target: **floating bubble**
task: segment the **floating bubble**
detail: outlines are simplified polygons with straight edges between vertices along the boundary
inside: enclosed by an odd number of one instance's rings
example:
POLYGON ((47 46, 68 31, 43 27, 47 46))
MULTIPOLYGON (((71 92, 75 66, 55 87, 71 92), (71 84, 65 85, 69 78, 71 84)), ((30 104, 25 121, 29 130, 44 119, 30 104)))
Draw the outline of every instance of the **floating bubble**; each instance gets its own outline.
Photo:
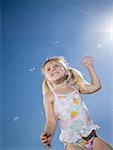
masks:
POLYGON ((104 45, 100 43, 97 45, 97 47, 98 49, 102 47, 104 45))
POLYGON ((31 102, 26 102, 27 105, 31 104, 29 103, 31 102))
POLYGON ((108 93, 103 93, 103 96, 106 96, 107 94, 108 93))
POLYGON ((19 116, 15 116, 13 119, 13 121, 17 122, 18 120, 19 122, 20 117, 19 116))
POLYGON ((28 70, 31 72, 37 71, 36 70, 36 68, 34 67, 28 70))
POLYGON ((41 111, 40 116, 43 116, 44 114, 44 112, 42 112, 41 111))
POLYGON ((58 44, 58 41, 56 41, 52 43, 55 45, 58 44))

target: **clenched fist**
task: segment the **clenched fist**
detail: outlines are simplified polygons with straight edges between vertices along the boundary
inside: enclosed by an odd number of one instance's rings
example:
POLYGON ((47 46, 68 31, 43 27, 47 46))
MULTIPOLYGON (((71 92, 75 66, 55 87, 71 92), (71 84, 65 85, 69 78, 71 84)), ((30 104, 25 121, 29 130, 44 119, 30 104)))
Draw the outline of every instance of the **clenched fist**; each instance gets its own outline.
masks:
POLYGON ((51 147, 51 143, 50 145, 52 138, 52 136, 50 132, 45 131, 40 135, 40 139, 43 144, 47 146, 51 147))

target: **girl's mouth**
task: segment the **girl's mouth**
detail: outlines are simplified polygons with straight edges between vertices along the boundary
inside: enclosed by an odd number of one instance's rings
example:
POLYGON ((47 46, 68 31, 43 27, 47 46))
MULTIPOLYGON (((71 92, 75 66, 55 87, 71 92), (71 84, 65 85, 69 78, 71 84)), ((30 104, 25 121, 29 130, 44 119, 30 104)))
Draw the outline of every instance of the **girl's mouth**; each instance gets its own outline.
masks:
POLYGON ((51 75, 53 76, 54 74, 58 74, 60 72, 55 71, 54 72, 53 71, 51 75))

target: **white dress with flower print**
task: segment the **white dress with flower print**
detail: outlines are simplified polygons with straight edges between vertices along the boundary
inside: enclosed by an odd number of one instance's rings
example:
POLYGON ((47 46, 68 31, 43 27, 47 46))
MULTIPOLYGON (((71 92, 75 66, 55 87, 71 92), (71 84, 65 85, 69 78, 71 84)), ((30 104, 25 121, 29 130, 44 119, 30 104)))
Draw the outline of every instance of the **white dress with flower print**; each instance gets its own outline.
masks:
POLYGON ((92 120, 90 118, 87 107, 86 106, 81 98, 81 96, 75 91, 70 93, 63 95, 65 94, 55 94, 54 107, 54 109, 55 115, 59 122, 59 125, 61 129, 61 133, 59 138, 61 142, 75 143, 76 142, 80 139, 81 139, 81 136, 88 136, 92 130, 95 130, 101 128, 98 125, 94 124, 92 120))

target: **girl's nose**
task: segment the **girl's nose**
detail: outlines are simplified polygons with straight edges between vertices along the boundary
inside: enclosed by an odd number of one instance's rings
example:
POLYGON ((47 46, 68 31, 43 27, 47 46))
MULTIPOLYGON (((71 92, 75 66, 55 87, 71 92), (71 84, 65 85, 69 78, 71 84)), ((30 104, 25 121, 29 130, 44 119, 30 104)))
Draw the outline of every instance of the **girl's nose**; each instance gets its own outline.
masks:
POLYGON ((51 73, 57 70, 55 69, 51 69, 51 73))

